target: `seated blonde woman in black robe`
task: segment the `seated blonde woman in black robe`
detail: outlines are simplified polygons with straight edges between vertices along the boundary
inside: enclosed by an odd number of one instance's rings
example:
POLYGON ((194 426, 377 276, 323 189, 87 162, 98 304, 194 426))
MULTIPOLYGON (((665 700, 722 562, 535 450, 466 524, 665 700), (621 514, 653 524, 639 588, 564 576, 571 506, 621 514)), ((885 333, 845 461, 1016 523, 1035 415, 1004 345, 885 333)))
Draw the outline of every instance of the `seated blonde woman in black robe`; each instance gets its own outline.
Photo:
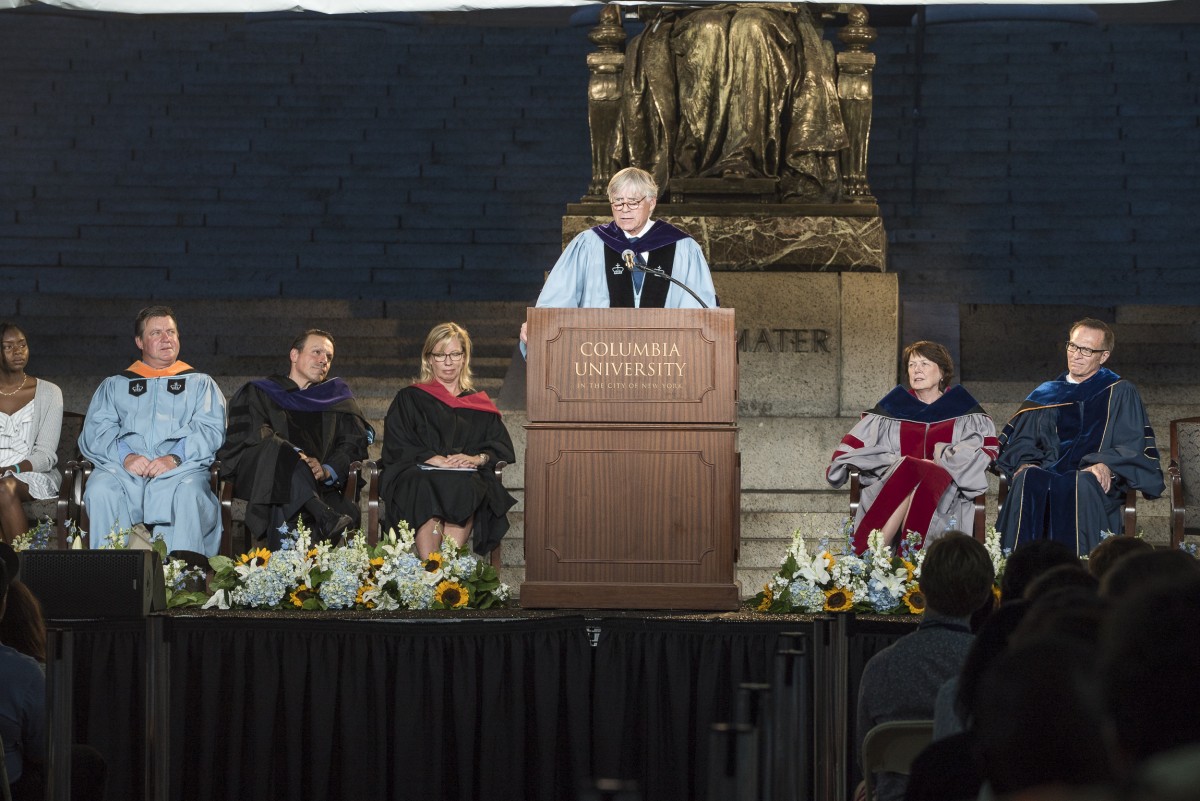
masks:
POLYGON ((513 445, 498 410, 485 393, 474 390, 470 367, 471 341, 466 330, 451 321, 432 328, 422 349, 421 373, 416 383, 399 390, 386 416, 382 463, 381 496, 386 503, 384 526, 392 526, 404 519, 416 532, 416 548, 421 559, 439 549, 444 535, 450 535, 461 547, 470 535, 474 552, 481 554, 491 553, 508 529, 507 511, 516 503, 493 472, 497 461, 511 462, 515 457, 513 445))

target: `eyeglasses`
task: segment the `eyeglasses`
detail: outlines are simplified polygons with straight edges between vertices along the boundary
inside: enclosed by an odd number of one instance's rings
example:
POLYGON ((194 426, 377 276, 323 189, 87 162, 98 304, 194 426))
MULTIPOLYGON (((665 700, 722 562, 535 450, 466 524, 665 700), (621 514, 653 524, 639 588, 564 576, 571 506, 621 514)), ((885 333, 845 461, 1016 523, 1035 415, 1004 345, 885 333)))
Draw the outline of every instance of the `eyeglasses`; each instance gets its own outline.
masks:
POLYGON ((624 201, 610 200, 611 207, 615 210, 621 211, 626 210, 636 210, 645 202, 646 198, 641 198, 636 200, 626 200, 624 201))
POLYGON ((431 353, 429 358, 446 363, 456 363, 464 357, 464 351, 452 351, 454 352, 440 353, 431 353))
POLYGON ((1066 348, 1067 352, 1072 354, 1076 353, 1080 353, 1086 358, 1090 358, 1096 354, 1107 352, 1106 349, 1095 349, 1076 345, 1074 342, 1066 342, 1066 348))
POLYGON ((23 340, 13 343, 4 343, 2 346, 3 353, 11 353, 24 352, 28 350, 27 341, 23 340))

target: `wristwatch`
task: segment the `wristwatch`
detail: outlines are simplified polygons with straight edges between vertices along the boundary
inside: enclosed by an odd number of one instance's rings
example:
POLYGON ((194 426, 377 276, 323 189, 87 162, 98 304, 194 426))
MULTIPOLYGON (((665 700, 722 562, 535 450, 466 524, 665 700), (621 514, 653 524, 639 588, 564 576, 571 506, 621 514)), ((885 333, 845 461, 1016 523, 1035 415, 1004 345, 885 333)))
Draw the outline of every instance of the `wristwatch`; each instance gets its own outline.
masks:
POLYGON ((182 459, 176 454, 170 453, 166 454, 173 459, 177 468, 182 464, 182 459))

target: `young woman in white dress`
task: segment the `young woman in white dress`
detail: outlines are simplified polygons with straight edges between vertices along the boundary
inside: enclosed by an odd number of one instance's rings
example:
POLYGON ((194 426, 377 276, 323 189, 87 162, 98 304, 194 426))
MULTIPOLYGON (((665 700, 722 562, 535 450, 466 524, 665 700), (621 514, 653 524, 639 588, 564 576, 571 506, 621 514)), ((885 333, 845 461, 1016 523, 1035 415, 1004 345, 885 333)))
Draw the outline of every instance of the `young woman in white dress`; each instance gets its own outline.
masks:
POLYGON ((0 323, 0 483, 0 536, 7 544, 30 528, 21 502, 55 498, 62 478, 56 467, 63 412, 62 392, 55 384, 26 374, 30 350, 24 332, 13 323, 0 323))

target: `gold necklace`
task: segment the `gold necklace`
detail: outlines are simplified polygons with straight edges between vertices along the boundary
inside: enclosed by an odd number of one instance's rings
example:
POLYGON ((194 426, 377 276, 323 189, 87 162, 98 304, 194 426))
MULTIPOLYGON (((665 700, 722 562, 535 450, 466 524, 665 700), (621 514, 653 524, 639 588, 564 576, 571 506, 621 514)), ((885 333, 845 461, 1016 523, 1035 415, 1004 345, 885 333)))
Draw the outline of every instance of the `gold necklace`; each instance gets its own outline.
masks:
POLYGON ((5 392, 2 390, 0 390, 0 395, 7 397, 10 397, 15 395, 22 390, 27 380, 27 374, 23 373, 23 377, 22 381, 18 387, 11 392, 5 392))

